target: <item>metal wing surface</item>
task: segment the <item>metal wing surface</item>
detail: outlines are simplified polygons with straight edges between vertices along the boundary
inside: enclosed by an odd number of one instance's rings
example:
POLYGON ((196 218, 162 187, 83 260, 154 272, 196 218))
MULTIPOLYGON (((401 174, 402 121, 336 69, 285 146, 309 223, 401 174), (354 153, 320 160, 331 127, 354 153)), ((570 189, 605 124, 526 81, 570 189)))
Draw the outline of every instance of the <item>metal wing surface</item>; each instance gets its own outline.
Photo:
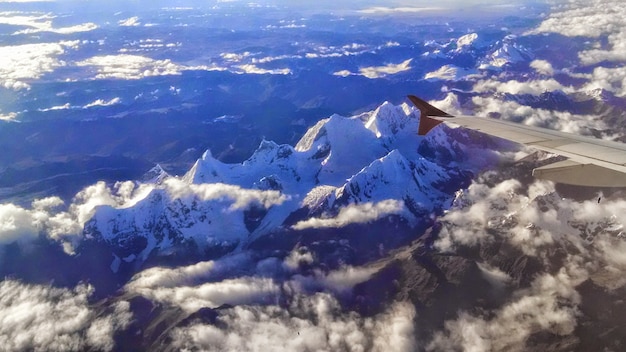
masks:
POLYGON ((551 180, 556 182, 575 185, 605 187, 626 187, 626 144, 566 133, 497 119, 472 116, 452 116, 436 108, 419 98, 409 94, 409 98, 421 112, 419 134, 423 135, 440 123, 460 126, 494 136, 530 146, 548 152, 566 156, 568 160, 547 165, 533 170, 533 175, 538 178, 551 180))

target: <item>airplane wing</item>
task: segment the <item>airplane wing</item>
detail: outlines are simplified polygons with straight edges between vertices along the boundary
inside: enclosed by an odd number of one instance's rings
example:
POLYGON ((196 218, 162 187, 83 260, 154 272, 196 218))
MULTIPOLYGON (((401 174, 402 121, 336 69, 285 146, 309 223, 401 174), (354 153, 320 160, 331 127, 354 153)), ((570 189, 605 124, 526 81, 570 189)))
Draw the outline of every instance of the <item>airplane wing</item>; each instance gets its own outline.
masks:
POLYGON ((425 101, 413 95, 408 95, 409 99, 420 111, 419 135, 425 135, 433 128, 441 123, 460 126, 479 131, 483 133, 530 146, 548 152, 564 156, 569 159, 534 169, 532 175, 538 178, 550 180, 560 183, 584 186, 607 187, 626 187, 626 144, 622 143, 581 136, 543 128, 535 127, 497 119, 471 116, 453 116, 434 107, 425 101))

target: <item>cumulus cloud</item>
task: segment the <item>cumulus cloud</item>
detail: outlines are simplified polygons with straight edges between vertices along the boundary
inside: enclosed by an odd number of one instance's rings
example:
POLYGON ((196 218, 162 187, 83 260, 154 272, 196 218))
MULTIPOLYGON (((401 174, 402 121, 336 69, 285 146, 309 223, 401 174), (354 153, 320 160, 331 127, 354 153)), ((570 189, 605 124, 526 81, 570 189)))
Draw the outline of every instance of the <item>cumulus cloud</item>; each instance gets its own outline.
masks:
POLYGON ((144 270, 134 276, 129 284, 127 284, 127 290, 132 291, 160 288, 171 288, 184 285, 192 285, 199 282, 204 282, 225 277, 238 269, 252 265, 252 258, 249 254, 244 252, 231 255, 215 261, 209 261, 199 262, 192 265, 175 268, 155 267, 144 270))
POLYGON ((398 64, 390 64, 382 66, 363 67, 359 69, 359 74, 368 78, 372 79, 381 78, 386 76, 395 74, 411 70, 410 64, 412 61, 412 59, 408 59, 398 64))
POLYGON ((353 287, 370 279, 381 268, 375 265, 362 267, 342 266, 334 270, 325 271, 315 267, 304 274, 300 273, 301 265, 311 266, 316 262, 312 254, 304 247, 295 249, 281 261, 278 257, 270 257, 259 260, 252 252, 243 251, 226 256, 214 261, 199 262, 192 265, 175 268, 155 267, 147 269, 135 275, 125 287, 126 292, 132 292, 155 298, 174 306, 185 307, 192 311, 201 308, 203 303, 207 307, 214 307, 225 303, 234 304, 241 301, 240 297, 227 302, 228 298, 220 293, 226 291, 235 293, 239 290, 247 290, 246 299, 259 298, 258 303, 273 303, 267 301, 267 297, 277 297, 279 293, 291 295, 323 291, 338 294, 349 294, 353 287), (174 297, 172 292, 179 292, 174 297), (243 288, 248 285, 248 289, 243 288))
POLYGON ((70 34, 95 30, 99 27, 92 22, 78 24, 73 26, 57 28, 53 26, 53 21, 55 17, 49 14, 46 14, 34 12, 4 12, 0 14, 0 24, 5 24, 14 26, 29 27, 29 28, 17 31, 13 35, 26 34, 31 34, 43 32, 50 32, 60 34, 70 34))
MULTIPOLYGON (((541 331, 563 336, 572 334, 577 324, 581 296, 576 287, 588 279, 609 290, 624 286, 626 282, 623 274, 626 270, 626 243, 623 238, 624 225, 626 225, 626 201, 620 198, 606 199, 601 204, 594 199, 580 202, 557 196, 550 182, 536 181, 525 190, 517 180, 505 180, 491 187, 481 182, 475 183, 457 197, 454 207, 441 219, 443 226, 434 247, 446 252, 456 251, 459 246, 488 246, 492 243, 503 243, 539 260, 546 270, 540 271, 528 287, 521 288, 514 292, 511 300, 499 308, 484 315, 461 311, 457 318, 447 321, 444 330, 436 333, 428 346, 429 350, 524 350, 531 335, 541 331), (553 256, 560 248, 566 255, 558 261, 553 256)), ((490 265, 487 269, 489 276, 505 284, 511 279, 498 268, 490 265)))
POLYGON ((60 34, 72 34, 76 33, 92 31, 98 28, 97 24, 91 23, 85 23, 72 26, 68 27, 54 28, 48 21, 45 25, 34 28, 27 29, 15 32, 15 34, 32 34, 42 32, 50 32, 60 34))
POLYGON ((537 96, 547 92, 559 91, 572 92, 573 88, 564 86, 554 79, 548 79, 544 80, 532 80, 523 82, 514 80, 511 80, 504 82, 493 80, 482 80, 477 82, 474 86, 474 90, 478 92, 493 92, 515 94, 528 94, 537 96))
POLYGON ((615 133, 598 116, 574 114, 566 111, 557 111, 549 110, 522 105, 513 101, 504 101, 494 97, 488 97, 473 97, 472 102, 476 107, 473 113, 480 116, 489 116, 494 115, 506 120, 510 120, 528 125, 552 129, 575 134, 590 135, 590 130, 594 129, 603 132, 608 138, 615 133))
POLYGON ((381 78, 385 77, 389 75, 395 74, 411 70, 410 64, 412 61, 412 59, 408 59, 398 64, 390 64, 383 66, 377 66, 365 67, 359 68, 359 72, 352 72, 348 70, 342 70, 334 72, 333 75, 337 76, 346 77, 352 75, 360 75, 372 79, 381 78))
POLYGON ((578 0, 569 2, 564 9, 560 7, 555 11, 535 29, 529 34, 546 33, 557 33, 567 36, 579 36, 593 38, 607 37, 608 41, 608 48, 593 48, 579 52, 579 57, 582 63, 588 65, 596 64, 604 61, 615 62, 621 62, 626 61, 626 45, 623 40, 626 35, 626 11, 621 0, 602 0, 586 1, 578 0))
POLYGON ((363 317, 353 312, 343 312, 337 301, 329 294, 317 294, 311 297, 301 296, 296 297, 287 309, 275 305, 265 306, 241 306, 223 311, 218 319, 220 323, 216 326, 197 324, 173 330, 172 335, 175 347, 183 349, 190 348, 198 348, 209 351, 255 351, 260 348, 275 351, 318 350, 347 351, 411 351, 416 349, 414 320, 415 310, 411 304, 396 303, 385 312, 373 317, 363 317))
POLYGON ((297 54, 270 56, 261 56, 262 52, 252 52, 248 51, 240 52, 224 52, 219 55, 222 60, 224 65, 228 66, 233 72, 238 73, 275 74, 288 74, 292 72, 287 68, 277 69, 265 69, 258 66, 260 64, 265 64, 273 62, 286 60, 309 59, 337 58, 378 52, 387 48, 399 46, 400 44, 394 41, 388 41, 378 45, 355 43, 350 43, 342 45, 316 45, 306 42, 296 44, 300 47, 297 54))
POLYGON ((361 55, 367 53, 374 53, 387 48, 400 46, 400 43, 393 41, 388 41, 384 43, 375 46, 357 43, 351 43, 340 46, 328 45, 322 45, 314 47, 312 52, 307 52, 304 56, 304 58, 312 59, 323 58, 335 58, 340 57, 361 55))
POLYGON ((135 16, 129 18, 118 21, 118 25, 123 27, 127 27, 138 26, 142 23, 139 21, 139 17, 135 16))
POLYGON ((97 207, 104 205, 120 207, 128 206, 133 204, 146 195, 146 190, 152 186, 135 187, 133 182, 122 182, 115 184, 113 188, 107 187, 103 181, 88 187, 77 194, 67 210, 60 209, 64 202, 59 197, 50 197, 33 201, 29 209, 9 203, 0 205, 0 246, 16 242, 22 244, 26 244, 41 236, 60 242, 67 253, 73 253, 75 246, 81 241, 83 226, 94 214, 97 207))
POLYGON ((555 275, 542 275, 533 282, 530 289, 521 290, 517 295, 517 299, 496 311, 492 318, 485 318, 461 312, 456 320, 447 321, 445 325, 445 332, 438 332, 426 348, 431 351, 452 350, 490 351, 499 350, 524 350, 528 338, 534 333, 544 331, 558 335, 570 335, 576 326, 576 318, 578 314, 577 306, 580 302, 580 295, 573 288, 584 280, 585 275, 575 272, 568 272, 568 268, 564 268, 555 275))
MULTIPOLYGON (((242 210, 252 206, 267 208, 281 204, 290 198, 277 191, 269 190, 247 189, 232 185, 222 184, 189 184, 179 179, 171 178, 158 185, 154 184, 137 184, 131 181, 118 182, 111 187, 102 182, 86 187, 77 194, 69 206, 63 209, 61 200, 56 197, 35 200, 29 209, 12 204, 0 204, 0 245, 14 243, 27 244, 41 236, 60 243, 68 254, 73 254, 76 247, 83 239, 83 230, 86 223, 99 213, 98 221, 103 220, 102 226, 108 226, 107 216, 114 214, 114 210, 128 208, 134 206, 155 192, 160 192, 167 203, 179 200, 194 202, 219 202, 209 209, 217 209, 213 217, 209 216, 208 223, 218 223, 225 222, 222 226, 233 226, 232 220, 236 222, 242 236, 248 233, 238 215, 242 210), (232 219, 224 214, 237 212, 232 219), (95 213, 102 207, 102 212, 95 213)), ((236 235, 226 232, 218 235, 227 237, 236 235)), ((235 231, 233 227, 229 227, 229 231, 235 231)), ((108 234, 110 229, 102 229, 108 234)), ((205 219, 200 221, 208 221, 204 214, 205 219)))
POLYGON ((0 113, 0 120, 7 121, 15 120, 18 114, 14 112, 9 112, 11 113, 5 113, 7 114, 0 113))
POLYGON ((376 203, 351 204, 341 208, 338 215, 333 218, 312 218, 301 221, 291 227, 298 230, 313 228, 332 228, 343 227, 352 224, 361 224, 370 222, 392 214, 398 214, 404 210, 404 205, 402 201, 389 199, 376 203))
POLYGON ((289 68, 273 69, 267 69, 261 68, 253 64, 245 64, 243 65, 238 65, 234 66, 235 70, 234 73, 257 74, 272 74, 287 75, 293 73, 289 68))
POLYGON ((37 110, 43 112, 63 110, 87 109, 94 107, 102 107, 115 105, 121 103, 121 100, 118 96, 109 100, 101 99, 97 99, 90 103, 85 104, 84 106, 78 106, 69 104, 71 103, 66 103, 62 105, 53 106, 48 108, 41 108, 37 110))
POLYGON ((264 28, 269 29, 288 29, 307 28, 306 24, 300 23, 298 23, 294 20, 280 20, 278 25, 268 25, 264 28))
POLYGON ((221 53, 220 56, 222 59, 228 62, 240 62, 254 55, 254 54, 248 51, 244 51, 246 52, 238 53, 230 53, 232 52, 225 53, 221 53))
POLYGON ((160 60, 155 60, 147 57, 136 55, 122 54, 120 55, 113 55, 97 56, 75 63, 80 67, 94 67, 97 71, 94 79, 140 79, 146 77, 168 75, 179 75, 186 70, 223 70, 223 68, 204 66, 188 66, 177 64, 168 59, 160 60))
POLYGON ((473 70, 468 70, 452 65, 445 65, 437 70, 427 73, 424 78, 428 80, 433 80, 437 79, 444 80, 457 80, 470 78, 477 74, 477 71, 473 70))
MULTIPOLYGON (((295 249, 282 260, 274 257, 259 258, 255 252, 241 252, 212 261, 198 263, 177 268, 154 267, 136 274, 124 288, 125 293, 132 295, 140 295, 168 307, 176 307, 189 315, 203 308, 217 308, 226 304, 237 306, 231 309, 220 309, 220 319, 229 319, 231 313, 237 311, 247 314, 254 312, 271 312, 280 313, 283 318, 275 320, 272 324, 277 328, 288 329, 292 327, 288 320, 296 317, 301 325, 324 326, 303 304, 320 296, 324 301, 319 304, 333 305, 332 311, 324 310, 329 316, 344 315, 341 319, 353 317, 362 320, 356 313, 342 313, 337 302, 332 295, 349 295, 354 286, 370 279, 381 267, 376 265, 361 267, 343 266, 335 270, 327 271, 317 268, 302 270, 301 264, 315 267, 315 260, 306 247, 295 249), (291 302, 293 307, 285 309, 284 302, 291 302), (303 309, 307 311, 299 313, 303 309)), ((411 337, 413 326, 411 320, 415 313, 410 304, 397 304, 406 315, 406 321, 399 326, 381 331, 386 336, 394 334, 396 338, 411 337)), ((195 343, 202 343, 193 336, 194 329, 213 329, 209 326, 198 325, 181 329, 174 333, 180 344, 195 343)), ((231 321, 228 326, 221 324, 217 332, 245 337, 249 332, 241 330, 237 321, 231 321)), ((368 336, 363 336, 368 342, 370 349, 374 340, 384 338, 379 334, 372 334, 373 330, 366 329, 368 336)), ((266 341, 273 345, 281 343, 280 336, 266 335, 266 341)), ((387 341, 401 344, 399 346, 413 346, 414 342, 411 338, 405 341, 387 341)), ((265 344, 253 345, 249 346, 268 348, 265 344)), ((239 349, 234 346, 222 346, 227 349, 239 349)), ((302 337, 306 331, 301 330, 302 337)), ((382 343, 378 349, 385 347, 382 343)), ((212 348, 221 348, 217 345, 212 348)))
POLYGON ((138 293, 145 297, 158 302, 179 307, 188 313, 192 313, 204 307, 215 308, 225 304, 235 305, 259 303, 270 303, 275 301, 280 291, 280 287, 271 278, 241 277, 242 278, 226 279, 221 281, 205 283, 197 286, 187 286, 146 288, 135 286, 130 286, 131 292, 138 293))
MULTIPOLYGON (((292 282, 288 283, 291 288, 294 288, 294 285, 309 284, 317 285, 322 288, 322 290, 339 294, 349 293, 355 286, 368 280, 379 270, 376 266, 362 267, 345 266, 335 270, 325 273, 319 270, 314 270, 312 276, 306 277, 297 276, 292 279, 292 282)), ((306 291, 304 286, 297 288, 297 292, 304 292, 306 291)))
POLYGON ((118 104, 122 101, 119 97, 115 97, 115 98, 108 100, 98 99, 94 101, 91 103, 86 104, 83 108, 87 109, 88 108, 99 106, 109 106, 118 104))
POLYGON ((217 183, 197 184, 189 184, 179 179, 172 178, 165 181, 164 184, 168 192, 174 199, 181 198, 196 197, 203 201, 218 200, 229 199, 232 203, 229 209, 234 210, 242 209, 254 205, 259 205, 265 208, 268 208, 274 205, 279 205, 286 201, 288 197, 277 191, 271 190, 264 191, 255 189, 247 189, 234 185, 217 183))
POLYGON ((543 75, 552 76, 554 73, 554 68, 553 68, 551 63, 545 60, 534 60, 530 63, 530 67, 534 69, 538 73, 543 75))
POLYGON ((596 67, 590 75, 587 75, 589 82, 584 85, 582 89, 584 90, 591 91, 597 89, 601 89, 612 92, 617 96, 622 97, 626 96, 626 68, 622 67, 612 68, 596 67))
POLYGON ((54 106, 47 108, 41 108, 37 110, 43 112, 65 110, 78 108, 76 106, 72 106, 68 103, 66 103, 66 104, 54 106))
POLYGON ((79 44, 77 42, 63 41, 58 43, 48 43, 28 44, 0 47, 0 86, 9 89, 28 89, 30 81, 41 78, 44 74, 52 72, 56 69, 65 65, 63 61, 58 58, 69 50, 67 49, 74 48, 79 44))
POLYGON ((80 351, 90 349, 109 351, 115 347, 113 338, 116 331, 123 330, 129 323, 132 318, 128 303, 123 301, 115 304, 109 308, 107 313, 98 315, 89 305, 88 301, 93 292, 93 287, 86 285, 80 285, 73 289, 55 288, 50 286, 30 285, 11 280, 0 281, 0 343, 3 349, 14 351, 23 350, 46 351, 80 351))
POLYGON ((42 229, 41 219, 47 215, 46 213, 37 211, 33 212, 12 204, 0 204, 0 245, 11 243, 18 241, 22 242, 29 241, 37 237, 42 229))
POLYGON ((348 70, 341 70, 333 73, 333 75, 342 77, 346 77, 351 75, 355 75, 355 74, 348 70))
POLYGON ((372 7, 360 10, 358 12, 365 14, 383 14, 404 13, 419 13, 435 11, 440 11, 444 9, 440 7, 386 7, 378 6, 376 7, 372 7))

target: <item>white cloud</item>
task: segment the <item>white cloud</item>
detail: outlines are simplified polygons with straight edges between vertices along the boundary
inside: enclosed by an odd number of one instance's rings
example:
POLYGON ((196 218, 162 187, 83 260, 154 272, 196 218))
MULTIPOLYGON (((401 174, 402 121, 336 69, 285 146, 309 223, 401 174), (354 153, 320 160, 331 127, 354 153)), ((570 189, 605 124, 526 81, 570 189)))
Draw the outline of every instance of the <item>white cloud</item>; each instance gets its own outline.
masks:
POLYGON ((0 3, 21 3, 38 2, 53 2, 56 0, 0 0, 0 3))
POLYGON ((91 31, 99 28, 96 24, 89 22, 67 27, 54 28, 52 20, 56 17, 48 14, 33 12, 4 12, 0 14, 0 24, 5 24, 15 26, 20 26, 31 27, 29 28, 15 32, 14 35, 25 34, 31 34, 43 32, 49 32, 61 34, 71 34, 81 32, 91 31))
POLYGON ((139 17, 135 16, 122 20, 118 21, 118 25, 120 26, 127 27, 137 26, 141 25, 140 20, 139 22, 139 17))
POLYGON ((175 347, 182 349, 195 348, 210 351, 257 351, 261 349, 275 351, 300 351, 305 350, 326 351, 411 351, 416 349, 414 320, 416 311, 411 304, 396 303, 383 313, 372 317, 363 317, 353 312, 343 313, 337 301, 327 294, 317 294, 311 297, 296 296, 287 310, 277 306, 242 306, 224 310, 218 319, 220 324, 216 326, 196 324, 183 328, 175 329, 172 333, 175 347))
POLYGON ((41 23, 46 23, 49 25, 51 20, 55 18, 52 15, 43 13, 25 12, 0 12, 0 23, 15 26, 39 27, 47 25, 41 23))
MULTIPOLYGON (((241 210, 253 205, 268 208, 286 201, 288 197, 277 191, 269 190, 245 189, 238 186, 221 184, 190 184, 178 179, 173 178, 165 180, 162 185, 146 184, 137 185, 130 181, 116 183, 113 187, 109 187, 103 182, 99 182, 84 189, 77 194, 67 210, 60 209, 60 199, 53 197, 34 201, 30 209, 10 204, 0 204, 0 246, 16 242, 24 245, 42 235, 61 244, 68 254, 73 254, 76 247, 82 240, 83 227, 96 213, 97 208, 104 207, 110 209, 124 209, 135 205, 146 198, 153 192, 162 192, 167 202, 181 199, 192 202, 220 202, 215 207, 214 218, 208 222, 218 223, 222 220, 226 222, 225 226, 232 226, 232 220, 239 224, 238 215, 241 210), (237 212, 232 219, 224 215, 230 212, 237 212)), ((101 215, 104 219, 111 213, 106 210, 101 215)), ((220 235, 227 237, 235 234, 226 232, 220 235)), ((242 222, 240 231, 247 232, 242 222)), ((104 221, 103 226, 110 223, 104 221)))
POLYGON ((454 208, 445 214, 441 221, 445 225, 439 238, 436 243, 436 247, 440 250, 446 252, 455 250, 457 245, 472 246, 482 242, 490 242, 492 239, 492 233, 483 230, 488 228, 491 217, 492 208, 499 209, 506 206, 514 201, 521 201, 521 199, 515 198, 516 192, 522 184, 515 180, 509 180, 503 182, 492 188, 480 183, 473 183, 465 190, 457 196, 456 203, 462 206, 458 208, 454 208))
POLYGON ((31 212, 23 208, 10 204, 0 204, 0 245, 20 241, 20 242, 29 241, 37 237, 42 229, 42 225, 39 221, 44 214, 40 214, 39 212, 31 212))
POLYGON ((538 73, 543 75, 552 76, 554 73, 554 68, 553 68, 551 63, 545 60, 534 60, 530 63, 530 67, 534 69, 538 73))
POLYGON ((107 101, 102 99, 98 99, 95 101, 84 106, 85 109, 97 106, 109 106, 119 104, 121 101, 120 97, 116 97, 112 99, 107 101))
POLYGON ((74 200, 67 211, 62 211, 59 207, 64 203, 57 197, 53 197, 34 200, 29 210, 13 204, 0 204, 0 246, 14 242, 25 244, 40 236, 45 236, 62 244, 65 251, 71 254, 77 244, 81 241, 83 226, 93 215, 97 207, 104 205, 120 207, 128 206, 133 204, 146 195, 146 190, 152 186, 142 186, 135 188, 133 181, 117 183, 112 190, 104 182, 100 182, 84 189, 76 195, 74 200))
POLYGON ((603 89, 612 92, 617 96, 622 97, 626 96, 626 68, 624 67, 611 68, 597 67, 593 71, 589 78, 589 82, 582 87, 583 90, 591 91, 595 89, 603 89))
POLYGON ((259 58, 251 58, 251 63, 254 64, 258 64, 256 63, 263 64, 281 60, 294 59, 300 59, 303 57, 299 55, 280 55, 278 56, 271 56, 259 58))
POLYGON ((44 74, 49 73, 60 67, 65 66, 65 62, 60 60, 59 56, 66 53, 67 48, 76 48, 77 42, 64 42, 54 43, 27 44, 11 46, 4 46, 0 47, 0 86, 9 89, 27 89, 31 86, 27 82, 41 78, 44 74))
POLYGON ((364 76, 371 79, 380 78, 390 75, 399 73, 411 70, 410 64, 412 61, 412 59, 408 59, 398 64, 390 64, 382 66, 363 67, 359 69, 359 73, 364 76))
POLYGON ((541 23, 538 27, 529 33, 558 33, 567 36, 580 36, 597 38, 614 30, 620 28, 624 19, 617 16, 622 11, 621 2, 616 0, 596 0, 592 1, 574 0, 565 5, 560 4, 556 6, 548 18, 541 23))
POLYGON ((297 249, 292 250, 289 255, 285 258, 283 262, 283 266, 286 270, 291 271, 297 271, 301 264, 312 264, 314 261, 313 255, 311 252, 304 250, 300 248, 295 248, 297 249))
POLYGON ((553 276, 548 274, 542 275, 533 282, 530 289, 520 291, 514 301, 497 310, 492 318, 484 318, 461 312, 456 320, 450 320, 445 323, 446 331, 437 333, 426 349, 433 351, 448 350, 484 351, 525 350, 526 342, 530 335, 537 332, 544 331, 558 335, 570 335, 574 330, 578 313, 576 306, 580 303, 580 295, 575 291, 574 286, 581 283, 579 273, 568 272, 564 267, 560 272, 553 276))
POLYGON ((18 31, 13 34, 32 34, 42 32, 50 32, 60 34, 72 34, 76 33, 92 31, 100 27, 93 23, 85 23, 68 27, 54 28, 48 22, 46 25, 36 28, 34 28, 18 31))
POLYGON ((99 315, 90 307, 88 301, 93 292, 93 287, 81 284, 72 290, 47 286, 21 284, 19 281, 5 280, 0 283, 0 344, 3 349, 11 351, 25 350, 44 351, 75 351, 92 349, 110 351, 115 347, 113 337, 114 333, 125 328, 129 323, 132 317, 127 302, 120 302, 113 305, 108 313, 99 315))
POLYGON ((0 113, 0 120, 9 121, 13 120, 17 117, 17 113, 13 112, 12 112, 4 114, 0 113))
POLYGON ((364 14, 383 14, 404 13, 421 13, 426 12, 439 11, 444 10, 444 8, 438 7, 388 7, 379 6, 375 7, 371 7, 357 11, 364 14))
POLYGON ((182 71, 189 70, 223 70, 223 68, 204 66, 188 66, 177 64, 168 59, 160 60, 156 60, 146 57, 135 55, 122 54, 120 55, 114 55, 96 56, 76 63, 77 66, 88 67, 95 67, 98 73, 93 77, 96 79, 140 79, 146 77, 168 75, 180 75, 182 71))
POLYGON ((245 64, 243 65, 237 65, 232 67, 235 68, 235 73, 256 74, 272 74, 287 75, 293 73, 289 68, 275 69, 266 69, 260 68, 253 64, 245 64))
POLYGON ((424 78, 428 80, 438 79, 443 80, 457 80, 471 78, 478 73, 476 70, 468 70, 452 65, 445 65, 437 70, 427 73, 424 78))
POLYGON ((61 105, 53 106, 49 108, 38 109, 38 111, 46 112, 49 111, 65 110, 77 108, 74 106, 72 106, 68 103, 61 105))
MULTIPOLYGON (((518 289, 510 301, 499 308, 482 315, 460 312, 457 318, 446 322, 444 331, 437 332, 428 346, 429 350, 524 350, 531 334, 543 331, 562 336, 572 334, 578 322, 580 297, 577 287, 588 279, 609 290, 626 285, 626 251, 626 241, 622 238, 626 224, 626 200, 618 198, 610 198, 598 203, 595 198, 581 202, 559 197, 550 182, 535 181, 525 191, 519 181, 510 179, 489 186, 479 180, 457 196, 455 205, 441 220, 443 226, 434 247, 446 252, 455 251, 461 246, 488 248, 495 242, 501 250, 513 252, 510 248, 537 259, 545 269, 539 272, 529 287, 518 289), (565 257, 554 260, 555 253, 562 253, 565 257)), ((507 284, 511 279, 492 263, 478 265, 491 282, 507 284)))
POLYGON ((248 58, 254 55, 253 53, 246 51, 247 52, 239 53, 221 53, 220 56, 223 60, 230 62, 240 62, 247 58, 248 58))
POLYGON ((237 269, 251 265, 252 259, 248 253, 243 252, 220 258, 220 260, 199 262, 192 265, 175 268, 155 267, 144 270, 134 276, 130 282, 125 286, 128 291, 137 291, 149 289, 166 288, 174 288, 180 286, 188 286, 199 282, 203 282, 222 277, 237 271, 237 269))
POLYGON ((474 86, 474 90, 478 92, 493 92, 515 94, 528 94, 537 96, 547 92, 560 91, 569 92, 573 92, 573 88, 564 86, 555 80, 553 79, 547 79, 545 80, 531 80, 523 82, 514 80, 503 82, 492 80, 482 80, 477 82, 474 86))
POLYGON ((375 267, 358 267, 346 266, 330 272, 326 275, 322 276, 320 275, 319 279, 322 285, 328 290, 338 293, 346 293, 351 291, 355 285, 368 281, 379 269, 375 267))
POLYGON ((251 205, 259 205, 268 208, 274 205, 280 205, 289 198, 277 191, 271 190, 264 191, 255 189, 247 189, 234 185, 217 183, 195 184, 189 184, 179 179, 169 178, 164 183, 167 190, 173 199, 195 197, 203 201, 218 200, 227 199, 232 202, 229 210, 234 210, 243 209, 251 205))
POLYGON ((480 116, 487 116, 495 114, 506 120, 511 120, 529 125, 553 129, 575 134, 590 135, 590 129, 595 129, 601 131, 607 136, 612 136, 614 133, 605 122, 599 119, 598 116, 573 114, 569 112, 548 110, 522 105, 516 102, 510 101, 505 101, 492 97, 475 97, 471 99, 476 108, 473 113, 480 116))
POLYGON ((342 70, 340 71, 334 72, 333 75, 337 76, 346 77, 355 74, 348 70, 342 70))
POLYGON ((560 6, 545 20, 535 29, 528 34, 547 33, 557 33, 567 36, 578 36, 594 38, 599 38, 604 36, 608 38, 608 48, 597 49, 593 48, 584 51, 579 54, 580 59, 583 64, 590 65, 599 63, 603 61, 621 62, 626 61, 626 45, 623 40, 626 35, 626 9, 621 0, 600 0, 588 1, 576 0, 568 3, 564 8, 560 6))
POLYGON ((347 70, 338 71, 332 74, 338 76, 346 77, 350 75, 360 75, 371 79, 382 78, 391 75, 411 70, 410 64, 412 61, 412 59, 408 59, 398 64, 390 64, 383 66, 360 67, 358 73, 351 72, 347 70))
POLYGON ((141 295, 152 300, 174 306, 179 307, 189 313, 192 313, 204 307, 215 308, 225 304, 235 305, 259 303, 270 303, 275 301, 280 291, 280 287, 271 279, 267 278, 243 277, 242 278, 228 279, 217 282, 210 282, 195 286, 160 287, 152 288, 146 288, 135 286, 129 286, 130 291, 141 295))
POLYGON ((333 218, 312 218, 301 221, 291 227, 298 230, 313 228, 328 228, 333 227, 337 228, 346 226, 350 224, 362 224, 370 222, 392 214, 398 214, 404 210, 404 205, 402 201, 394 200, 390 199, 375 203, 351 204, 341 208, 338 215, 333 218))

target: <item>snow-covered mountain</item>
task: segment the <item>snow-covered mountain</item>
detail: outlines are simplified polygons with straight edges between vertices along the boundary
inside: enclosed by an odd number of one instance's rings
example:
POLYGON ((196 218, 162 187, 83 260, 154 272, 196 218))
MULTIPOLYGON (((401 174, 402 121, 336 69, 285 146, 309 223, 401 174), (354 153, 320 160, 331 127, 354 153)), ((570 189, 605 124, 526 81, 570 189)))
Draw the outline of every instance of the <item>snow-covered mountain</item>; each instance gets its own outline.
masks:
MULTIPOLYGON (((100 206, 83 230, 89 239, 106 243, 114 255, 113 270, 117 270, 122 262, 138 265, 154 256, 181 255, 188 251, 210 256, 219 256, 249 242, 290 227, 285 221, 294 219, 293 214, 307 214, 296 220, 303 221, 313 218, 332 219, 346 208, 395 200, 400 208, 391 213, 404 219, 410 224, 448 208, 455 191, 467 182, 470 174, 457 166, 446 166, 444 158, 426 159, 419 151, 423 137, 416 136, 419 114, 407 105, 396 106, 386 102, 373 111, 350 117, 335 115, 320 121, 309 129, 294 147, 264 140, 252 155, 242 163, 229 164, 216 160, 208 150, 182 178, 169 176, 159 167, 151 170, 144 183, 137 187, 131 201, 121 206, 100 206)), ((462 146, 443 137, 433 144, 452 153, 462 146)), ((393 214, 382 212, 367 221, 376 221, 393 214)), ((467 138, 464 143, 473 144, 467 138)))

